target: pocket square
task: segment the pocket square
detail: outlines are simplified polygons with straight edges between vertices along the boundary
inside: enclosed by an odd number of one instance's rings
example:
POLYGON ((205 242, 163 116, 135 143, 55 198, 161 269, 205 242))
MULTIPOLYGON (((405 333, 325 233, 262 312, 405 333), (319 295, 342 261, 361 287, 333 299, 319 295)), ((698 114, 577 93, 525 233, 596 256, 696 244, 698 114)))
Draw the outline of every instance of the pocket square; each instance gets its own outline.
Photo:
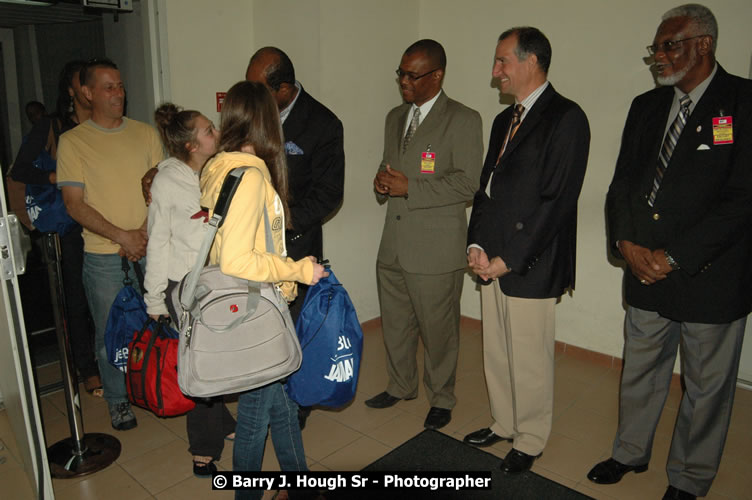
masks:
POLYGON ((698 152, 700 150, 710 150, 710 147, 706 144, 700 144, 697 148, 698 152))
POLYGON ((305 153, 304 152, 298 145, 291 141, 287 141, 285 144, 285 153, 289 155, 302 155, 305 153))

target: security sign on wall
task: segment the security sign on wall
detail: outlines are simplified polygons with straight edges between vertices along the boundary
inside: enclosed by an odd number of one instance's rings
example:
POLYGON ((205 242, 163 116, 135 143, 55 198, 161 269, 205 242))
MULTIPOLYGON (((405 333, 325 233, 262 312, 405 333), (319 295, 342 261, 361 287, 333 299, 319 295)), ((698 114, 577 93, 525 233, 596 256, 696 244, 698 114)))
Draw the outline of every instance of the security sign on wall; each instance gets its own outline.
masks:
POLYGON ((216 106, 217 112, 221 112, 222 108, 222 106, 226 97, 227 92, 216 92, 216 106))

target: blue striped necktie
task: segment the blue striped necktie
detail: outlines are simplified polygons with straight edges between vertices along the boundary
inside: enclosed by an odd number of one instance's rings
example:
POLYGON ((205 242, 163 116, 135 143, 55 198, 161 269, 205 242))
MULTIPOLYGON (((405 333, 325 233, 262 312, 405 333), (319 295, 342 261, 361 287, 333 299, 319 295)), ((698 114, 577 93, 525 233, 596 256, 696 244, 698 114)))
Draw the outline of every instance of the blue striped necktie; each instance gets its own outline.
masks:
POLYGON ((648 199, 648 204, 653 208, 655 199, 671 157, 689 115, 689 108, 691 104, 691 98, 687 95, 680 97, 680 109, 678 115, 669 128, 664 140, 658 159, 655 176, 651 192, 648 199))

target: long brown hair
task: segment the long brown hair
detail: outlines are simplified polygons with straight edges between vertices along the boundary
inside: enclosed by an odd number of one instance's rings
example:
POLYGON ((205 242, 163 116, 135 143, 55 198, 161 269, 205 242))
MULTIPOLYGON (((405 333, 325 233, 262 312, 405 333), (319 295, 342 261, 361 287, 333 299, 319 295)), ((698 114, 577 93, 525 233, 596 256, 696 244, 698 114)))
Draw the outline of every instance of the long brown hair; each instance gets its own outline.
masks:
POLYGON ((221 132, 218 149, 225 152, 239 152, 245 144, 253 146, 256 155, 266 163, 270 173, 273 186, 280 198, 283 206, 288 229, 292 227, 288 204, 289 196, 286 161, 282 131, 277 104, 269 91, 264 84, 254 82, 242 81, 232 86, 225 97, 221 114, 221 132))
POLYGON ((157 108, 155 112, 155 120, 164 144, 170 155, 175 157, 187 163, 190 156, 190 152, 187 146, 196 143, 197 131, 194 126, 195 119, 200 116, 200 112, 193 110, 185 110, 171 103, 164 103, 157 108))

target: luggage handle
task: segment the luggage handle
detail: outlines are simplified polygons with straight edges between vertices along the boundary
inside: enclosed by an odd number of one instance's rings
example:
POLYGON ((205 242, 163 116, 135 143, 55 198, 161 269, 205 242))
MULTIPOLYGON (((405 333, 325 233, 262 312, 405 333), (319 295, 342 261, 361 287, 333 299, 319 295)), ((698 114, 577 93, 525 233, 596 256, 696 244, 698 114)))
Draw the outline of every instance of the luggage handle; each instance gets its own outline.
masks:
MULTIPOLYGON (((133 282, 129 275, 130 267, 128 258, 122 255, 121 260, 121 268, 124 273, 123 286, 132 286, 133 282)), ((143 295, 145 289, 143 284, 144 280, 143 272, 140 265, 138 261, 134 261, 133 264, 134 271, 136 275, 139 287, 143 295)))
MULTIPOLYGON (((332 291, 331 287, 328 293, 327 305, 327 309, 323 319, 313 335, 311 336, 305 344, 301 344, 302 349, 306 348, 309 344, 313 342, 323 327, 328 317, 328 315, 331 309, 331 305, 334 295, 333 289, 332 291)), ((329 282, 331 278, 323 278, 330 287, 341 286, 343 285, 334 278, 334 283, 329 282)), ((326 269, 330 269, 329 260, 323 260, 318 262, 326 267, 326 269)), ((330 274, 330 277, 333 277, 333 274, 330 274)), ((318 282, 322 284, 322 281, 318 282)))

